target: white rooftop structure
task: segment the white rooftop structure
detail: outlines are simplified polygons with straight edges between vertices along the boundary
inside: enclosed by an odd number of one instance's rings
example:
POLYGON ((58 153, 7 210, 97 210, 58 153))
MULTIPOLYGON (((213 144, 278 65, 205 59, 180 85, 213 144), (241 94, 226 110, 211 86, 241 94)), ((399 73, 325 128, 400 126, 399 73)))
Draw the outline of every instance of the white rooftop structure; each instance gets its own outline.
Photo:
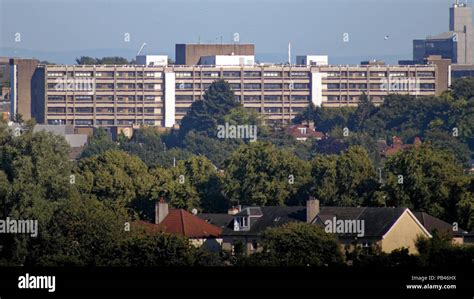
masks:
POLYGON ((255 63, 255 55, 215 55, 213 56, 202 56, 200 61, 202 66, 203 65, 226 66, 253 66, 255 63))
POLYGON ((146 66, 152 65, 163 66, 167 66, 168 62, 168 56, 166 55, 137 55, 136 58, 136 64, 139 65, 148 65, 146 66))

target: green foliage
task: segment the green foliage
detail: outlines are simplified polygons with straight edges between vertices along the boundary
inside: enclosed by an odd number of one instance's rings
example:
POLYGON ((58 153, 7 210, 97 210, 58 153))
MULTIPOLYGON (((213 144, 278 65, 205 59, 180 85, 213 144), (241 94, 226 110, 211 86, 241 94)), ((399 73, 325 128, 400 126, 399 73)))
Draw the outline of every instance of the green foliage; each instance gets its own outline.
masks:
POLYGON ((452 84, 451 87, 453 97, 458 100, 463 99, 467 100, 471 100, 474 96, 474 78, 470 77, 469 78, 465 78, 455 79, 452 84))
POLYGON ((149 197, 149 193, 153 182, 153 177, 148 174, 148 168, 138 157, 130 155, 121 151, 108 151, 104 153, 80 160, 75 170, 77 175, 76 184, 81 193, 91 195, 102 201, 108 202, 113 205, 124 206, 135 200, 149 197))
MULTIPOLYGON (((186 116, 182 119, 179 134, 183 138, 186 134, 192 130, 205 133, 209 137, 217 137, 217 125, 225 123, 224 116, 230 113, 233 108, 241 107, 241 104, 235 99, 235 95, 230 86, 225 80, 219 80, 212 83, 206 91, 202 100, 195 101, 191 106, 186 116)), ((234 117, 238 119, 238 113, 234 111, 234 117)))
POLYGON ((375 198, 375 193, 378 189, 378 185, 376 173, 372 163, 365 149, 358 146, 353 146, 338 156, 317 156, 313 159, 311 172, 312 182, 312 192, 315 197, 320 199, 323 205, 346 206, 351 206, 372 205, 375 198))
POLYGON ((474 247, 467 245, 463 246, 452 244, 450 238, 435 231, 432 235, 433 237, 429 239, 420 237, 416 242, 416 246, 419 252, 419 260, 421 266, 439 267, 448 265, 453 267, 455 266, 472 267, 474 263, 474 247))
POLYGON ((102 59, 98 58, 94 58, 86 56, 82 56, 78 58, 76 58, 76 63, 80 65, 103 65, 101 64, 108 65, 122 65, 129 64, 129 62, 126 58, 114 56, 115 57, 103 57, 102 59))
POLYGON ((325 233, 323 229, 317 226, 305 223, 289 223, 283 226, 275 228, 271 228, 264 231, 261 236, 263 248, 262 252, 256 253, 242 262, 246 265, 273 266, 333 266, 342 263, 343 259, 340 251, 338 242, 335 236, 325 233))
POLYGON ((405 206, 417 211, 424 211, 436 217, 443 219, 449 223, 458 222, 461 227, 473 228, 474 198, 472 192, 467 191, 470 180, 468 176, 464 175, 462 167, 456 162, 453 156, 446 152, 433 149, 427 145, 400 152, 389 158, 386 164, 387 181, 384 189, 388 196, 386 205, 395 206, 405 206))
MULTIPOLYGON (((151 170, 154 180, 152 191, 152 198, 158 198, 162 196, 168 199, 168 201, 173 207, 190 210, 194 208, 208 212, 223 212, 227 210, 228 206, 228 202, 221 192, 222 186, 222 178, 215 167, 210 160, 203 156, 194 156, 186 160, 178 161, 177 166, 168 169, 157 167, 151 170)), ((148 211, 152 212, 152 207, 150 206, 148 211)))
POLYGON ((203 155, 210 159, 217 167, 222 168, 224 165, 225 160, 229 158, 232 153, 239 145, 243 144, 243 141, 239 139, 218 139, 207 137, 204 133, 192 131, 188 133, 183 141, 183 147, 188 151, 196 155, 203 155))
POLYGON ((246 205, 284 205, 282 204, 293 202, 294 204, 304 202, 307 197, 304 190, 309 180, 309 165, 304 161, 297 158, 287 150, 280 150, 271 144, 260 142, 255 142, 249 144, 243 145, 236 151, 232 155, 226 164, 226 179, 224 187, 226 194, 231 201, 246 205))
POLYGON ((154 128, 148 127, 144 127, 135 131, 131 140, 125 139, 120 143, 120 149, 132 155, 138 156, 147 166, 152 167, 156 166, 171 167, 173 164, 174 160, 182 160, 191 156, 190 152, 177 148, 168 148, 163 140, 168 136, 159 132, 154 128))
POLYGON ((88 143, 82 153, 80 158, 85 158, 104 153, 110 150, 114 150, 118 149, 117 144, 113 142, 111 138, 103 128, 99 128, 94 131, 93 135, 89 138, 88 143))

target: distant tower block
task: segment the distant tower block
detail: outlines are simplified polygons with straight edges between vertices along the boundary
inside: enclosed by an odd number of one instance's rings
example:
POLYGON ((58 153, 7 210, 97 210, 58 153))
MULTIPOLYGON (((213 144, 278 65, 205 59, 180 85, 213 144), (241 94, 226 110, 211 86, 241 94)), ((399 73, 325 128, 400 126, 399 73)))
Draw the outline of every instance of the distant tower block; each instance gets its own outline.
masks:
POLYGON ((450 9, 450 19, 449 30, 455 33, 455 38, 457 41, 457 51, 456 49, 457 63, 460 64, 472 64, 474 61, 473 54, 473 44, 472 44, 474 40, 473 36, 472 15, 472 8, 463 3, 456 1, 454 5, 450 9))

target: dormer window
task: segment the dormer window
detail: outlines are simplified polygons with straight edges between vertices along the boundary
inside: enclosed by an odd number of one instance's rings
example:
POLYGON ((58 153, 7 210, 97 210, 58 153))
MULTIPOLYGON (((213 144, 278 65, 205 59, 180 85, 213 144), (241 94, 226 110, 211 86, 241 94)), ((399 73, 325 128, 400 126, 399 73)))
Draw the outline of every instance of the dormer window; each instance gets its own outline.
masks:
POLYGON ((246 217, 239 217, 238 222, 239 220, 239 226, 242 228, 248 227, 248 218, 246 217))
POLYGON ((307 128, 305 127, 301 128, 299 128, 300 132, 302 135, 306 135, 307 133, 307 128))

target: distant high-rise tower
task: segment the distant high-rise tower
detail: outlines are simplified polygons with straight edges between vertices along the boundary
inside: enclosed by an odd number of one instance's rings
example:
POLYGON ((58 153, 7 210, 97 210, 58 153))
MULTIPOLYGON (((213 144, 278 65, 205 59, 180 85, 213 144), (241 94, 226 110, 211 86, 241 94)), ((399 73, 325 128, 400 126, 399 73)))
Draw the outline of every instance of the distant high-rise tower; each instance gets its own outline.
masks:
POLYGON ((472 44, 474 40, 473 36, 472 13, 472 8, 468 6, 464 3, 460 3, 456 0, 455 4, 450 8, 449 30, 454 33, 455 42, 457 42, 457 51, 456 49, 457 63, 460 64, 471 64, 474 62, 473 55, 473 46, 472 44))
POLYGON ((432 55, 439 55, 444 59, 451 59, 453 64, 474 64, 474 58, 473 52, 474 48, 473 43, 474 41, 472 19, 472 8, 465 3, 461 3, 457 0, 450 9, 449 31, 432 36, 429 36, 425 39, 418 39, 413 41, 413 61, 416 63, 422 63, 427 58, 432 55))

